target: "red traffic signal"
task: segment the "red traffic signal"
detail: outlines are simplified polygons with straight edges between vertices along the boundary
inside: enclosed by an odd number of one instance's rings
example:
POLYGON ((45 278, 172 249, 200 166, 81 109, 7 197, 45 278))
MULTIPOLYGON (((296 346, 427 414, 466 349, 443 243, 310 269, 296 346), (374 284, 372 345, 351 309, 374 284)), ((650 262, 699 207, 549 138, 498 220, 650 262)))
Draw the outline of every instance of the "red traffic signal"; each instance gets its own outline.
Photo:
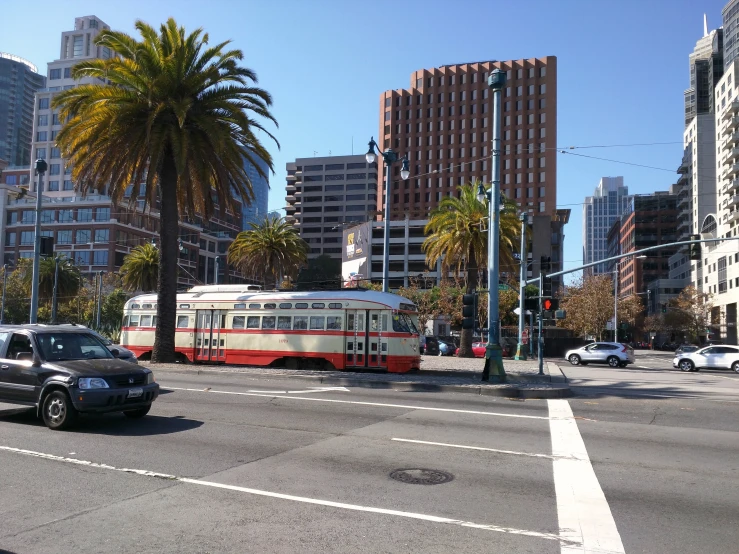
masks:
POLYGON ((559 309, 559 299, 543 299, 542 302, 543 311, 555 311, 559 309))
POLYGON ((550 299, 545 299, 543 302, 543 309, 546 311, 551 311, 552 309, 552 300, 550 299))

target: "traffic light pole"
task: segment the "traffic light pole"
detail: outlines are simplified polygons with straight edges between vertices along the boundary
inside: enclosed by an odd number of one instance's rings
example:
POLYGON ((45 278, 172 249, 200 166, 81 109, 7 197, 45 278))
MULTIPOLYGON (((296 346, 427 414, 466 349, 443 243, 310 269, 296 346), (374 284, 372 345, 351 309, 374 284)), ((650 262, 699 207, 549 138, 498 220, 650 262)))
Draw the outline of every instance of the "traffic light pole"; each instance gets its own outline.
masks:
POLYGON ((526 360, 525 345, 523 345, 523 340, 525 316, 525 284, 527 273, 526 233, 526 225, 528 217, 528 213, 524 212, 520 214, 521 226, 520 268, 519 299, 519 318, 518 341, 517 350, 515 356, 515 360, 526 360))
MULTIPOLYGON (((543 285, 539 289, 539 306, 538 329, 538 370, 539 375, 544 375, 543 366, 543 354, 544 348, 543 325, 543 285)), ((543 268, 540 272, 541 283, 545 283, 545 274, 543 268)))

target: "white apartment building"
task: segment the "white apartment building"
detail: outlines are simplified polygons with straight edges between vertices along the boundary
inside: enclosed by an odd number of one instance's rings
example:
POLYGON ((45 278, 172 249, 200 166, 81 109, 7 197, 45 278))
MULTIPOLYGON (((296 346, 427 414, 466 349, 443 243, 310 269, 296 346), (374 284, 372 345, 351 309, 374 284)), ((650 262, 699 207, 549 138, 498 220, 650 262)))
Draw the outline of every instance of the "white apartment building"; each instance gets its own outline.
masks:
MULTIPOLYGON (((583 256, 583 263, 588 264, 608 257, 608 246, 607 241, 608 233, 614 222, 624 214, 631 198, 628 193, 628 187, 623 185, 623 177, 602 177, 592 196, 586 197, 583 207, 582 232, 583 256)), ((605 273, 609 271, 605 264, 600 264, 587 271, 593 274, 605 273)))
MULTIPOLYGON (((701 230, 704 238, 719 237, 739 237, 739 82, 739 60, 735 60, 728 66, 716 89, 715 103, 716 107, 717 180, 716 187, 716 212, 705 217, 701 230)), ((703 290, 712 294, 714 307, 711 312, 711 337, 737 345, 737 305, 739 301, 739 241, 732 240, 713 244, 703 249, 703 290)))

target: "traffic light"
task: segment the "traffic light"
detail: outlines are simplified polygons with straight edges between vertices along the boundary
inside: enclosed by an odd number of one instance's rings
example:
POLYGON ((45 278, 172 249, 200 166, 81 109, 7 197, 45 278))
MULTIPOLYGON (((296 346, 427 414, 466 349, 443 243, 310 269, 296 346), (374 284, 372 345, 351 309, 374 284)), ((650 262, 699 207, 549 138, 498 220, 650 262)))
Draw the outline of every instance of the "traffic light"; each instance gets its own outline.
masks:
POLYGON ((667 313, 667 305, 665 304, 661 304, 661 309, 662 313, 667 313))
POLYGON ((542 281, 542 297, 546 298, 552 296, 552 277, 544 275, 542 281))
POLYGON ((542 306, 544 311, 555 311, 559 309, 559 300, 557 299, 547 298, 542 301, 542 306))
POLYGON ((40 255, 43 257, 53 257, 53 251, 54 241, 53 237, 40 237, 40 255))
POLYGON ((525 298, 524 301, 524 309, 528 311, 538 311, 539 308, 538 303, 538 298, 525 298))
POLYGON ((540 271, 546 273, 550 272, 551 268, 551 257, 547 256, 541 256, 540 261, 540 271))
POLYGON ((475 329, 476 324, 475 294, 464 294, 462 298, 463 307, 462 308, 462 317, 463 315, 462 326, 463 329, 475 329))
MULTIPOLYGON (((689 245, 689 259, 692 261, 700 261, 702 256, 701 249, 701 243, 695 243, 689 245)), ((700 240, 702 235, 690 235, 690 241, 696 240, 700 240)))

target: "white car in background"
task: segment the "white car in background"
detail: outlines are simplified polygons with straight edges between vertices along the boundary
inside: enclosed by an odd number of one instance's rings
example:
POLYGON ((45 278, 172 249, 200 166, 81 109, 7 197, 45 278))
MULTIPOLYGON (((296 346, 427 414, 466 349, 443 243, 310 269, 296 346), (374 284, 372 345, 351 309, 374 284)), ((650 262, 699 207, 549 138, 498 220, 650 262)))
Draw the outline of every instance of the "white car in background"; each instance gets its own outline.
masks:
POLYGON ((731 369, 739 374, 739 347, 726 345, 714 345, 701 348, 693 352, 682 352, 673 359, 673 366, 687 372, 697 371, 701 369, 731 369))
POLYGON ((625 367, 629 364, 633 364, 635 360, 634 355, 634 350, 628 345, 620 343, 604 342, 595 342, 576 349, 571 350, 566 353, 565 358, 573 365, 587 365, 590 363, 600 363, 607 364, 611 367, 625 367))

